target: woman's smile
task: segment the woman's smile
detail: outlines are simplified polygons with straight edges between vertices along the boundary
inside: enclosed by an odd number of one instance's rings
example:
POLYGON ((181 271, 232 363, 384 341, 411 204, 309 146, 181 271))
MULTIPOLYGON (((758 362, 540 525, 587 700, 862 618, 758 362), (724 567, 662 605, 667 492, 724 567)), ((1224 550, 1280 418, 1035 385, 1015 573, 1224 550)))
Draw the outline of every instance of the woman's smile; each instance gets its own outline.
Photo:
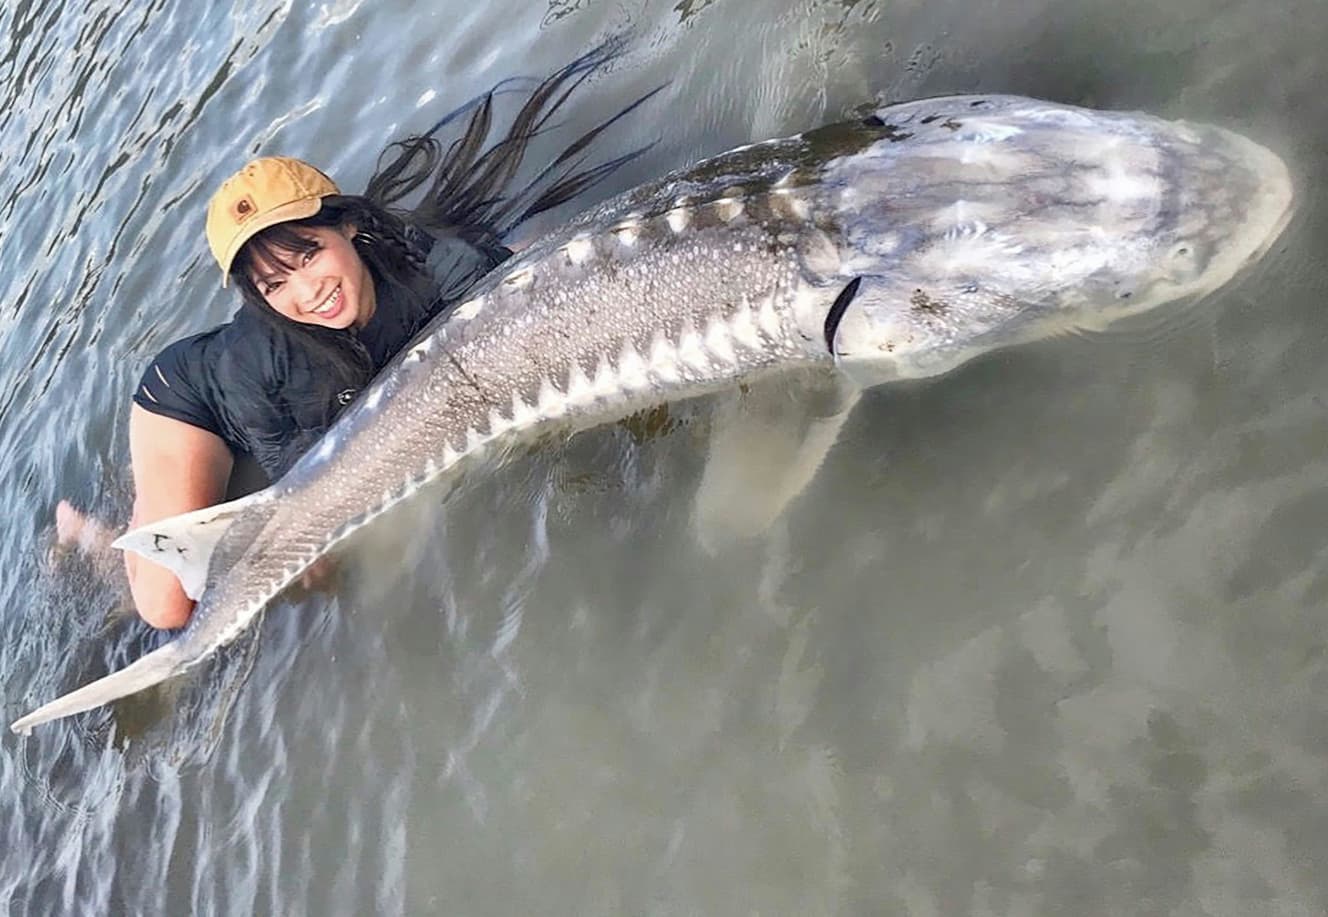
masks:
POLYGON ((329 320, 335 317, 341 310, 342 303, 341 286, 339 283, 329 296, 319 305, 310 311, 314 314, 325 320, 329 320))

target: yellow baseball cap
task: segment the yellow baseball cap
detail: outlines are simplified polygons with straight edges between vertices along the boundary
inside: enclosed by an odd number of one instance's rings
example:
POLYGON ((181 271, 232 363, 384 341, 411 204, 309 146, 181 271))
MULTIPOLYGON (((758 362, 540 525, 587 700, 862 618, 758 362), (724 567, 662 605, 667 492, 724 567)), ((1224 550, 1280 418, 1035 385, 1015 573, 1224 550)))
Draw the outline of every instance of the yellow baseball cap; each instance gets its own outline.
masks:
POLYGON ((262 230, 280 223, 312 216, 320 210, 323 197, 340 193, 334 182, 318 169, 301 160, 284 157, 266 157, 253 160, 224 182, 209 202, 206 225, 207 242, 222 271, 224 288, 234 258, 246 241, 262 230))

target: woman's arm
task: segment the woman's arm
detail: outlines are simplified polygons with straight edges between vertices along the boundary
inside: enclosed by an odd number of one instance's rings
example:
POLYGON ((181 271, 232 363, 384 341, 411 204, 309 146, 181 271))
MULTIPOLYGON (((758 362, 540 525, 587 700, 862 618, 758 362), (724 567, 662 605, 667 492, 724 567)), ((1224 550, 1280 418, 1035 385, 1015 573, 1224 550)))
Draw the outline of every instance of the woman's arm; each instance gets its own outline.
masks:
MULTIPOLYGON (((194 425, 153 413, 135 404, 131 409, 129 430, 131 459, 136 495, 131 528, 222 502, 233 465, 233 455, 220 437, 194 425)), ((194 605, 172 572, 131 552, 125 552, 126 569, 135 605, 141 617, 155 628, 180 628, 188 622, 194 605)))

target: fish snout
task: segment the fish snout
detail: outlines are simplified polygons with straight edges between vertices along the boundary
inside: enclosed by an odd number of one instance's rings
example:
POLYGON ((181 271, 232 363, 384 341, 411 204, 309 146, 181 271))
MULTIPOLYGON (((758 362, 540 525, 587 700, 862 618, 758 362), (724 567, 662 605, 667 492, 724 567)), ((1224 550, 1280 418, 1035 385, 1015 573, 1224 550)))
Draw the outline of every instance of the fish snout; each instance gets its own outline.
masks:
POLYGON ((1219 127, 1179 123, 1171 168, 1178 186, 1173 195, 1177 202, 1174 231, 1167 247, 1161 249, 1156 266, 1160 281, 1171 297, 1208 295, 1228 283, 1244 268, 1264 257, 1286 228, 1294 211, 1294 187, 1287 164, 1274 151, 1241 135, 1219 127))

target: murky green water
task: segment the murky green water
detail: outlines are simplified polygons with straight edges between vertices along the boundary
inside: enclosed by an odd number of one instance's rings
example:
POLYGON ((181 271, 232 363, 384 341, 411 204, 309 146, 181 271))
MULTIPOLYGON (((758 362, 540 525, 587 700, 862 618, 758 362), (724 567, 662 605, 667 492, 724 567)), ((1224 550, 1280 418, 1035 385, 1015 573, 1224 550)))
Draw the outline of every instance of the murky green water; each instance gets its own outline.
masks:
POLYGON ((900 2, 462 3, 10 3, 0 12, 0 501, 0 701, 5 721, 162 639, 112 616, 121 596, 83 565, 46 563, 51 508, 64 495, 110 519, 125 519, 127 397, 143 365, 162 345, 230 314, 202 239, 203 206, 214 185, 256 152, 304 156, 359 189, 384 142, 432 121, 506 76, 546 74, 617 28, 636 30, 629 54, 568 113, 573 131, 665 81, 656 103, 612 138, 608 154, 659 139, 618 188, 741 142, 802 130, 868 101, 962 90, 1006 91, 1223 123, 1282 151, 1296 173, 1301 212, 1275 253, 1254 273, 1181 322, 1152 333, 1060 340, 994 355, 940 380, 872 393, 807 494, 766 538, 707 555, 689 525, 711 417, 707 404, 680 406, 657 426, 593 431, 419 500, 355 547, 335 598, 290 597, 271 608, 258 632, 173 690, 0 743, 0 905, 11 914, 1035 914, 1316 915, 1328 911, 1328 731, 1325 609, 1328 605, 1328 281, 1323 180, 1328 169, 1328 9, 1313 0, 900 2))

